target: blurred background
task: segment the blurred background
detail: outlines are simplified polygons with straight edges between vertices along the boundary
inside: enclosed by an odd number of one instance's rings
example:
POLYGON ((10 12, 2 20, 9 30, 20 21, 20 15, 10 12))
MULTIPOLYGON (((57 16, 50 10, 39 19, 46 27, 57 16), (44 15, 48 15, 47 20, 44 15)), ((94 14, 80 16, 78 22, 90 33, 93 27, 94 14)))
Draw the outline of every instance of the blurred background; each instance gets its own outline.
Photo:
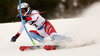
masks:
MULTIPOLYGON (((100 0, 22 0, 22 2, 26 2, 30 4, 28 5, 30 5, 31 9, 39 10, 40 12, 45 11, 47 12, 42 14, 41 15, 46 19, 50 19, 48 20, 52 19, 69 18, 67 19, 74 17, 75 17, 81 14, 84 9, 85 9, 92 4, 96 2, 100 2, 100 0)), ((19 0, 0 0, 0 23, 15 22, 21 21, 19 20, 21 19, 16 19, 16 15, 18 14, 17 7, 19 3, 19 0)))

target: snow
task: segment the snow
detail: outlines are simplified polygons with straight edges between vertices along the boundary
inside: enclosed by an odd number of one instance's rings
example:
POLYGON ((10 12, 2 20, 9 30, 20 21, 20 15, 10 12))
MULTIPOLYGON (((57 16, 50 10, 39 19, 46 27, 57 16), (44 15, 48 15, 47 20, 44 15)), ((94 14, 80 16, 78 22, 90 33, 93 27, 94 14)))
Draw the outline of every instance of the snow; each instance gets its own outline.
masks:
MULTIPOLYGON (((20 26, 20 22, 10 23, 6 23, 0 24, 0 34, 1 32, 0 39, 0 56, 100 56, 100 49, 99 51, 100 47, 100 21, 99 23, 100 19, 100 10, 99 12, 100 8, 100 3, 96 3, 94 4, 85 10, 84 9, 84 13, 78 17, 69 19, 62 19, 64 18, 55 20, 49 20, 54 26, 56 29, 58 33, 58 34, 73 38, 73 42, 71 43, 63 44, 67 47, 66 48, 52 51, 47 51, 43 49, 34 50, 28 51, 23 52, 19 50, 19 47, 24 45, 28 46, 29 45, 33 45, 30 40, 25 31, 25 29, 22 34, 19 38, 18 38, 16 42, 10 42, 11 37, 15 35, 20 26)), ((34 28, 28 25, 26 25, 26 26, 28 30, 33 29, 34 29, 34 28)), ((38 46, 39 43, 40 45, 40 43, 34 40, 38 46)))

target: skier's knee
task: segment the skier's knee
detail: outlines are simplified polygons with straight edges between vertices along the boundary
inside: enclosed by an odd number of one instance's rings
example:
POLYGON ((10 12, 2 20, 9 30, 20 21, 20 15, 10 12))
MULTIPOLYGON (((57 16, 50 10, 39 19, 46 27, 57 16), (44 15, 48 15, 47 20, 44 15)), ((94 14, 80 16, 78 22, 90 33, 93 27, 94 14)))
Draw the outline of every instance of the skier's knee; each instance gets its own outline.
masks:
POLYGON ((39 42, 44 42, 44 38, 35 33, 31 32, 29 32, 29 33, 31 37, 39 42))

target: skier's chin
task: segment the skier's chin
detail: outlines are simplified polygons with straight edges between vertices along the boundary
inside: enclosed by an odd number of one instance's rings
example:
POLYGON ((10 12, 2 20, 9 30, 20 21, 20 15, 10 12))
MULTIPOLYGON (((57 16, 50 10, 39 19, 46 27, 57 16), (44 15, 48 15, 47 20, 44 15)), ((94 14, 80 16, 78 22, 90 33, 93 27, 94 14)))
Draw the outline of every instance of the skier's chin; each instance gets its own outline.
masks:
POLYGON ((23 17, 25 13, 22 13, 23 17))

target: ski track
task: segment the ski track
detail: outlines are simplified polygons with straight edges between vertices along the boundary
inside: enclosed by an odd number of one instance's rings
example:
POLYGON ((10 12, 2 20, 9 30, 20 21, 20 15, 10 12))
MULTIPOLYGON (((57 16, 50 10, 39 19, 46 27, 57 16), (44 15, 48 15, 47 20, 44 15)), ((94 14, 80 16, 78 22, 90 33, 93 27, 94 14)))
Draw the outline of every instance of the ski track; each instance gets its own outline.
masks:
MULTIPOLYGON (((70 37, 74 40, 73 41, 72 43, 64 43, 60 45, 66 46, 66 48, 52 51, 47 51, 43 49, 35 50, 27 51, 23 52, 19 50, 19 47, 25 45, 23 46, 33 45, 29 38, 28 37, 25 31, 25 29, 22 34, 17 40, 15 43, 10 42, 11 37, 15 35, 20 26, 20 22, 8 23, 6 23, 0 24, 0 33, 1 31, 0 40, 0 56, 100 56, 100 49, 99 51, 100 47, 100 3, 94 3, 94 4, 85 10, 84 11, 82 15, 79 15, 79 17, 67 19, 61 18, 62 19, 53 20, 49 20, 54 26, 56 29, 58 33, 58 34, 68 36, 66 37, 70 37)), ((28 30, 33 29, 34 29, 34 28, 28 25, 26 25, 26 26, 28 30)), ((34 40, 36 43, 36 44, 40 45, 42 44, 34 40)))

